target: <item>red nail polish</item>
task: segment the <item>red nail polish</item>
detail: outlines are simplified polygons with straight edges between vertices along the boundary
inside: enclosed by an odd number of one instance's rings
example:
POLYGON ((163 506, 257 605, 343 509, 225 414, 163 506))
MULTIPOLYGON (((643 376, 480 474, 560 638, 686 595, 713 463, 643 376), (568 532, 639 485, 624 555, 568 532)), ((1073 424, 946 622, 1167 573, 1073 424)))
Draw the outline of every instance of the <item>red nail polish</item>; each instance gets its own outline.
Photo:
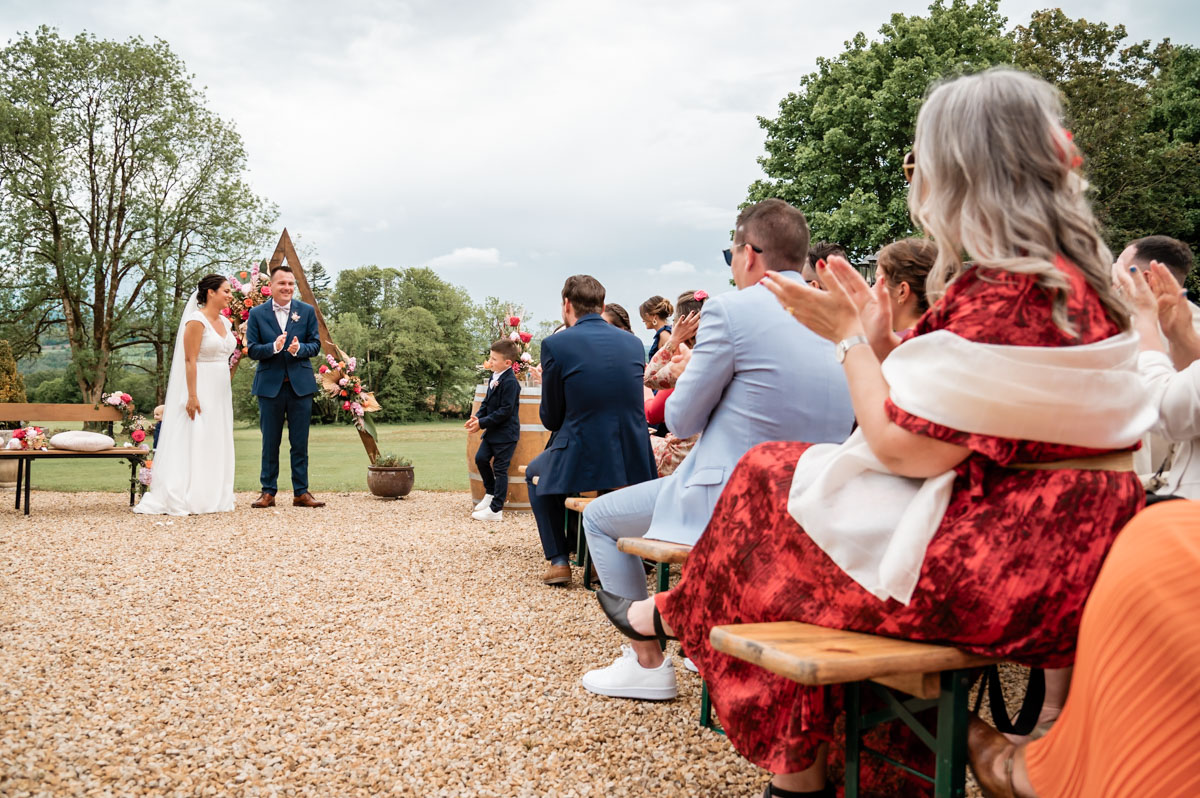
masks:
POLYGON ((816 266, 819 269, 823 269, 827 267, 826 261, 823 259, 818 259, 816 266))

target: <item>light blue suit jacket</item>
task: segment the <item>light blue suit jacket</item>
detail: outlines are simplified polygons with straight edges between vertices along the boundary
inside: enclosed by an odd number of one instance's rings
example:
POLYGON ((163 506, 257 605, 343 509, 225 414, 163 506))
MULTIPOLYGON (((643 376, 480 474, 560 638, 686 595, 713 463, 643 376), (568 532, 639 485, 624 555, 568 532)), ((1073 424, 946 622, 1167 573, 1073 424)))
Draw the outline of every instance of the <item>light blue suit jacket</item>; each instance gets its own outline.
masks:
MULTIPOLYGON (((847 384, 841 365, 836 361, 834 344, 821 338, 795 320, 766 288, 756 285, 743 290, 714 297, 705 303, 691 360, 666 403, 665 418, 668 429, 680 438, 702 433, 700 440, 672 475, 663 478, 647 537, 694 545, 707 525, 716 503, 737 461, 752 447, 766 441, 842 442, 851 432, 854 418, 847 384)), ((798 272, 781 272, 790 279, 801 279, 798 272)))

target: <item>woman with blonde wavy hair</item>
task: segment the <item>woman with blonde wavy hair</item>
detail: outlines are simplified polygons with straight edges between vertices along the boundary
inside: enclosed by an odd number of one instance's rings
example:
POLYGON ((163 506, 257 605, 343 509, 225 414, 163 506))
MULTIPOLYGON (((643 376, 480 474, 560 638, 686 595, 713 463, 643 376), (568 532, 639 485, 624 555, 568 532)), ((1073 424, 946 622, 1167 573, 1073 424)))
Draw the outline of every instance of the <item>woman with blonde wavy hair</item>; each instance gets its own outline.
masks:
MULTIPOLYGON (((1072 664, 1083 604, 1116 533, 1145 503, 1130 452, 1155 414, 1134 369, 1137 346, 1127 312, 1110 285, 1110 260, 1083 192, 1079 157, 1063 124, 1060 97, 1051 85, 1029 74, 998 68, 936 85, 918 115, 913 153, 905 162, 911 215, 939 247, 927 286, 932 306, 903 340, 893 334, 885 280, 871 288, 843 258, 833 258, 819 271, 824 292, 770 275, 765 282, 797 320, 838 346, 859 427, 844 444, 767 443, 750 450, 738 464, 676 588, 634 605, 600 596, 613 623, 629 636, 677 635, 705 679, 728 737, 742 755, 774 774, 765 795, 834 795, 825 767, 836 715, 824 689, 806 687, 712 650, 707 637, 715 625, 790 620, 907 639, 951 644, 973 653, 1051 669, 1072 664)), ((926 786, 868 756, 860 782, 872 794, 921 795, 926 786)), ((906 730, 890 730, 872 745, 928 772, 933 758, 906 730)))

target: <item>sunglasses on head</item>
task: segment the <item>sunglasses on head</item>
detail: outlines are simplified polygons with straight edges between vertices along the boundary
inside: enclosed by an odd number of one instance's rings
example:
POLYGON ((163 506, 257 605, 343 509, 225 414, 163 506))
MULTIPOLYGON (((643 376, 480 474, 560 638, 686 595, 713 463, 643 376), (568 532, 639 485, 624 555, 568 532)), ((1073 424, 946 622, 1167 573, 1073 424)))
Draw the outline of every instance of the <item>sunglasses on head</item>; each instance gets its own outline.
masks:
POLYGON ((749 246, 755 252, 759 254, 763 254, 763 249, 747 242, 744 242, 739 244, 733 244, 731 248, 724 249, 723 252, 724 258, 727 266, 731 266, 732 264, 733 251, 744 246, 749 246))
POLYGON ((902 168, 903 173, 906 183, 911 183, 915 172, 915 156, 914 152, 910 151, 904 157, 902 168))

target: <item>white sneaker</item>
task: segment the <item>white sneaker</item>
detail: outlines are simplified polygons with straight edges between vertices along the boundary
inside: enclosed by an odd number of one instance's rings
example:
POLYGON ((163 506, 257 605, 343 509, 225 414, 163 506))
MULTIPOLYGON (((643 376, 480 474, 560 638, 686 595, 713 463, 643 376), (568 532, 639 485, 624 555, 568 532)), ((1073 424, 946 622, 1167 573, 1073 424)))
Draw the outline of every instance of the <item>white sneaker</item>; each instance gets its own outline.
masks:
POLYGON ((481 521, 503 521, 503 510, 494 512, 488 507, 472 512, 472 518, 481 521))
POLYGON ((684 666, 686 670, 695 673, 699 673, 698 668, 690 658, 685 657, 683 661, 684 666))
POLYGON ((490 494, 485 494, 482 500, 474 506, 474 510, 477 511, 489 508, 494 498, 494 496, 490 494))
POLYGON ((583 687, 590 692, 604 696, 650 700, 668 700, 677 697, 676 676, 671 656, 665 656, 663 664, 656 668, 644 668, 639 664, 637 656, 632 647, 626 645, 621 648, 621 657, 608 667, 587 672, 582 679, 583 687))

